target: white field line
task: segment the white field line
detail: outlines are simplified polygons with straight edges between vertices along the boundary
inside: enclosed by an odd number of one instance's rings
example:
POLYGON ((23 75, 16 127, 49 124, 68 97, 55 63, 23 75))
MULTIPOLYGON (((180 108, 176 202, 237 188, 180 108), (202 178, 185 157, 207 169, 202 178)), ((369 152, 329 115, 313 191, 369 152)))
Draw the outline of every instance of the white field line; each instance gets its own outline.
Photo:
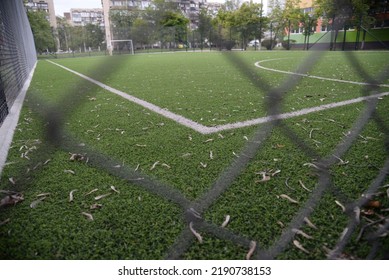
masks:
MULTIPOLYGON (((281 120, 304 115, 329 109, 335 108, 365 101, 372 99, 381 98, 389 95, 389 92, 381 93, 369 96, 356 98, 354 99, 317 106, 287 113, 276 115, 263 117, 240 122, 210 127, 202 125, 196 122, 174 113, 148 102, 133 96, 111 87, 82 74, 49 60, 47 61, 97 85, 104 89, 109 91, 139 105, 191 129, 203 134, 210 134, 228 130, 246 127, 265 123, 277 120, 281 120)), ((304 75, 296 73, 264 68, 263 66, 258 66, 260 62, 256 62, 256 66, 263 69, 278 72, 289 74, 304 75)), ((324 78, 317 77, 317 78, 341 82, 345 82, 363 85, 368 85, 365 83, 360 83, 348 81, 324 78)), ((312 75, 307 77, 313 77, 312 75)), ((388 87, 389 85, 383 85, 388 87)))
POLYGON ((232 129, 246 127, 265 123, 277 120, 281 120, 300 116, 321 111, 329 109, 335 108, 373 99, 380 98, 384 97, 389 95, 389 92, 380 93, 364 97, 361 97, 349 100, 327 104, 315 107, 308 108, 300 110, 282 114, 264 117, 259 118, 246 121, 233 123, 219 126, 212 127, 210 128, 215 132, 232 129))
POLYGON ((6 163, 7 157, 10 145, 11 145, 14 133, 17 126, 23 104, 25 97, 33 77, 37 63, 35 63, 33 67, 29 74, 27 79, 24 84, 17 97, 9 111, 9 113, 6 117, 2 125, 0 125, 0 175, 6 163))
POLYGON ((336 82, 353 84, 357 85, 368 86, 373 86, 373 85, 381 87, 389 87, 389 85, 387 84, 375 84, 360 82, 345 80, 330 78, 323 77, 312 75, 300 73, 286 71, 280 70, 275 69, 262 66, 261 63, 271 61, 287 59, 288 58, 277 58, 275 59, 271 59, 259 61, 255 63, 255 66, 264 70, 280 73, 305 77, 322 80, 332 81, 336 82))
POLYGON ((174 113, 148 102, 138 98, 116 89, 102 83, 87 76, 70 69, 66 67, 49 60, 46 60, 49 62, 70 72, 83 78, 84 79, 89 81, 104 89, 109 91, 126 99, 137 104, 154 112, 174 121, 182 125, 190 128, 202 134, 209 134, 209 127, 200 124, 196 122, 174 113))

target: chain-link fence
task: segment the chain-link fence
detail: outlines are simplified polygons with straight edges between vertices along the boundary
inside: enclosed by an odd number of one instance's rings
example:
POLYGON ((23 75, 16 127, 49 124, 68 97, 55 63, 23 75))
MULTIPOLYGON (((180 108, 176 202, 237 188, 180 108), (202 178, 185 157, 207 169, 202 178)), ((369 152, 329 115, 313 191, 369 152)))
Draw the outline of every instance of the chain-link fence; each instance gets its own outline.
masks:
POLYGON ((23 3, 22 1, 3 0, 0 4, 0 80, 0 124, 5 119, 9 109, 13 104, 36 62, 36 55, 34 42, 31 30, 23 3))
MULTIPOLYGON (((338 233, 339 237, 334 247, 326 253, 329 259, 342 258, 345 247, 355 235, 369 228, 370 232, 367 237, 370 246, 365 258, 387 257, 387 251, 381 249, 381 245, 389 230, 389 217, 382 215, 361 224, 361 209, 375 196, 387 179, 389 171, 389 127, 377 110, 378 98, 367 99, 363 109, 350 130, 333 150, 326 155, 321 155, 303 138, 297 135, 291 126, 285 121, 278 117, 281 113, 286 93, 297 86, 319 61, 324 52, 314 52, 300 64, 296 75, 292 75, 275 89, 265 81, 255 78, 256 74, 234 53, 225 55, 232 65, 257 88, 266 91, 266 113, 273 119, 259 128, 230 166, 225 169, 203 195, 194 200, 190 200, 176 188, 151 177, 106 155, 94 147, 79 144, 78 140, 64 130, 64 125, 69 117, 69 113, 63 110, 65 102, 81 102, 77 92, 67 94, 65 101, 56 106, 46 104, 37 94, 31 94, 27 105, 42 117, 46 137, 40 145, 34 157, 29 158, 28 165, 21 169, 23 173, 26 168, 32 173, 43 172, 46 158, 60 150, 73 155, 87 156, 86 166, 104 171, 144 190, 156 195, 177 206, 183 215, 185 227, 177 237, 174 243, 165 254, 167 259, 181 259, 196 239, 201 240, 200 231, 220 240, 225 240, 248 249, 247 258, 266 259, 276 259, 291 243, 303 250, 300 243, 296 242, 295 235, 304 234, 300 229, 306 224, 311 224, 309 218, 320 203, 326 193, 331 193, 339 201, 348 222, 343 231, 338 233), (259 241, 229 230, 225 227, 211 223, 204 218, 204 213, 210 209, 211 205, 225 193, 246 169, 254 157, 265 144, 276 127, 300 149, 302 153, 316 160, 309 165, 317 176, 316 186, 271 246, 266 246, 259 241), (375 122, 385 142, 385 158, 383 166, 379 168, 375 178, 358 199, 351 199, 332 183, 333 176, 331 170, 339 162, 355 143, 368 122, 375 122)), ((346 56, 348 61, 365 82, 364 97, 375 94, 378 86, 389 78, 389 65, 375 76, 370 75, 350 51, 346 56)), ((6 194, 14 197, 27 186, 31 186, 31 179, 21 175, 13 192, 6 194)), ((199 34, 185 34, 188 42, 200 49, 204 41, 195 39, 199 34)), ((180 43, 175 40, 176 36, 172 31, 170 40, 160 41, 162 46, 180 43)), ((106 64, 100 67, 110 68, 106 64)), ((343 24, 340 20, 339 27, 343 24)))

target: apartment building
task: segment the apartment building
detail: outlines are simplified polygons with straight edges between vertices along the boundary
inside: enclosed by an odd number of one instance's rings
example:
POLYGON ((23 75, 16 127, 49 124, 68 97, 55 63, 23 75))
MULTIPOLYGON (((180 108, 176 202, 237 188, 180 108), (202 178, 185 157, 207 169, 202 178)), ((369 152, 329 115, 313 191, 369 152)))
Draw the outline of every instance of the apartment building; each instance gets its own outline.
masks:
POLYGON ((54 4, 53 0, 43 0, 45 1, 39 0, 26 0, 25 5, 26 9, 32 11, 43 11, 47 13, 47 19, 50 23, 50 27, 51 26, 55 29, 57 28, 57 24, 56 19, 54 4))
POLYGON ((103 27, 104 27, 104 18, 103 9, 99 8, 89 9, 77 9, 73 8, 70 10, 70 14, 71 24, 74 26, 84 26, 88 24, 100 25, 98 26, 103 27))

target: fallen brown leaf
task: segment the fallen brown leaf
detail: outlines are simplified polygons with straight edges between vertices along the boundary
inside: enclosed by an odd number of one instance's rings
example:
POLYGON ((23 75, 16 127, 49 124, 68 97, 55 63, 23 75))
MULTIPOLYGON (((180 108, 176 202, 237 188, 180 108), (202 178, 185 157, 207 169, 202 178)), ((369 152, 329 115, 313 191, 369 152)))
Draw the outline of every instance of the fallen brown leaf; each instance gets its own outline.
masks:
POLYGON ((72 202, 74 198, 73 193, 78 190, 75 190, 77 189, 73 190, 69 193, 69 202, 72 202))
POLYGON ((285 194, 281 194, 280 197, 289 201, 292 203, 297 204, 299 204, 299 202, 289 197, 289 196, 285 194))
POLYGON ((14 205, 24 200, 24 198, 22 194, 21 194, 15 193, 17 194, 11 194, 6 196, 0 200, 0 207, 11 206, 9 205, 14 205))
POLYGON ((293 243, 298 249, 308 254, 310 254, 310 252, 303 247, 299 241, 295 240, 294 239, 293 243))
POLYGON ((90 213, 82 212, 81 214, 83 215, 89 220, 93 221, 94 220, 92 215, 90 213))
POLYGON ((251 241, 250 243, 249 250, 246 256, 246 260, 250 260, 250 259, 256 248, 256 243, 255 241, 251 241))
POLYGON ((222 223, 221 227, 223 227, 223 228, 227 226, 230 220, 230 215, 226 215, 225 217, 225 221, 222 223))
POLYGON ((203 242, 202 237, 198 232, 194 230, 193 226, 193 222, 190 222, 189 227, 192 233, 194 234, 197 239, 198 239, 199 243, 202 243, 203 242))
POLYGON ((30 208, 36 208, 39 203, 46 199, 45 195, 44 197, 39 198, 39 199, 34 201, 30 204, 30 208))
POLYGON ((8 218, 5 220, 0 222, 0 226, 4 225, 10 222, 10 218, 8 218))
POLYGON ((381 204, 380 201, 374 200, 369 201, 366 205, 366 207, 373 208, 377 208, 375 209, 381 208, 381 204))
POLYGON ((102 204, 98 204, 96 203, 90 206, 91 211, 92 210, 101 209, 103 205, 102 204))
POLYGON ((85 194, 85 196, 89 195, 99 190, 97 189, 99 188, 96 188, 94 189, 89 192, 85 194))
POLYGON ((99 200, 108 196, 112 194, 111 193, 107 193, 107 194, 100 195, 96 197, 95 196, 95 200, 99 200))
POLYGON ((113 186, 109 187, 111 188, 111 190, 119 194, 121 193, 113 186))

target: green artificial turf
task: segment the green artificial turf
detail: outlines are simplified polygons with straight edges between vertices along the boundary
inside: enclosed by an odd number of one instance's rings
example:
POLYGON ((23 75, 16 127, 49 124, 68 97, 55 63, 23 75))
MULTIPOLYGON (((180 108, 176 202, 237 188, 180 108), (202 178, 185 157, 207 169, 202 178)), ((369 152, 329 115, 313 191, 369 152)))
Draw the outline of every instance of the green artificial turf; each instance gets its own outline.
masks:
MULTIPOLYGON (((187 200, 201 202, 218 178, 234 162, 256 132, 265 126, 246 127, 208 135, 202 135, 100 88, 46 61, 39 61, 1 178, 1 189, 22 192, 25 201, 0 210, 0 222, 7 221, 0 226, 0 258, 5 259, 164 259, 188 224, 184 218, 184 209, 170 197, 177 191, 187 200), (121 168, 137 169, 142 175, 168 187, 149 190, 114 174, 121 168), (62 136, 53 139, 53 131, 47 136, 53 122, 74 140, 76 146, 61 149, 62 136), (80 161, 69 160, 82 147, 94 149, 80 161), (105 160, 88 162, 98 153, 112 160, 112 164, 105 160), (44 193, 49 193, 35 208, 29 206, 44 193), (102 204, 101 209, 89 209, 95 203, 102 204), (93 214, 93 221, 89 220, 82 212, 93 214), (96 202, 95 196, 110 194, 96 202), (74 201, 69 202, 70 191, 74 201)), ((231 57, 224 53, 185 53, 67 59, 54 61, 116 88, 205 125, 218 125, 266 116, 266 89, 279 86, 289 75, 266 71, 255 67, 254 62, 269 59, 283 59, 264 62, 264 66, 292 72, 308 54, 304 52, 246 52, 231 57)), ((271 248, 312 193, 301 187, 301 182, 312 192, 317 187, 318 177, 309 164, 321 157, 329 156, 352 128, 355 121, 364 109, 363 103, 347 106, 289 119, 282 122, 295 136, 291 138, 282 127, 275 127, 261 147, 241 173, 202 215, 205 220, 219 226, 228 214, 232 218, 226 229, 243 238, 257 241, 259 248, 271 248), (261 172, 274 173, 269 181, 261 182, 261 172), (283 199, 282 194, 297 200, 298 204, 283 199)), ((302 230, 314 238, 295 237, 310 253, 305 253, 291 244, 276 257, 280 259, 326 259, 325 248, 333 248, 347 224, 347 217, 334 200, 345 204, 359 198, 377 175, 387 156, 387 134, 383 128, 388 126, 388 96, 378 102, 379 119, 371 120, 342 159, 345 164, 334 164, 330 170, 332 185, 319 199, 310 219, 319 230, 303 226, 302 230)), ((358 97, 364 94, 362 86, 305 78, 285 92, 284 111, 291 111, 358 97)), ((249 249, 244 246, 199 230, 203 237, 204 243, 193 242, 182 254, 184 259, 244 259, 249 249)), ((355 81, 365 81, 342 53, 325 53, 309 74, 355 81)), ((354 54, 368 74, 377 75, 386 65, 387 52, 362 52, 354 54)), ((366 258, 370 244, 364 239, 357 240, 355 235, 345 250, 345 257, 366 258)), ((385 214, 389 201, 384 192, 376 197, 382 204, 369 219, 385 214)), ((389 242, 384 239, 383 249, 389 242)))

